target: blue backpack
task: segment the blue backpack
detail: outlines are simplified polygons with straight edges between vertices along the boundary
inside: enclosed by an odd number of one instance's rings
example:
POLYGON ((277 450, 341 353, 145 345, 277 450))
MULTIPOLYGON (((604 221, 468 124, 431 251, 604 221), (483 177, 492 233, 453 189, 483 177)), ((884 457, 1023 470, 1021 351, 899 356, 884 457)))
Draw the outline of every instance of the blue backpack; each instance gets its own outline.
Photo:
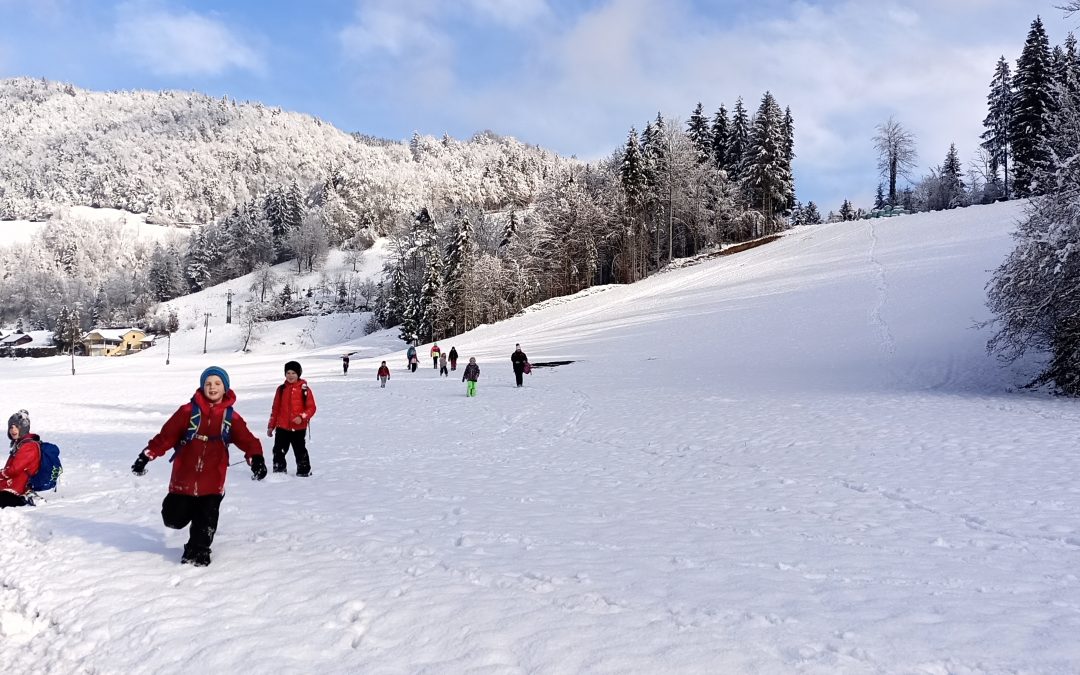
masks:
POLYGON ((38 471, 29 478, 28 489, 33 492, 38 493, 50 490, 56 490, 58 480, 63 472, 60 456, 60 450, 55 444, 43 441, 39 443, 41 450, 40 466, 38 471))

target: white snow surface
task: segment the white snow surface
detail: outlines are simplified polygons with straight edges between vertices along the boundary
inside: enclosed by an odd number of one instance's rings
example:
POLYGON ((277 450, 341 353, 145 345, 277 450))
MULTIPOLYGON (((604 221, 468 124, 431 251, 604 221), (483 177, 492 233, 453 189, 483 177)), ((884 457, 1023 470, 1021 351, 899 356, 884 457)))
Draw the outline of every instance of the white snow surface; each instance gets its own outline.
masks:
POLYGON ((1077 402, 1016 389, 1039 365, 1031 361, 1004 367, 985 352, 985 283, 1008 251, 1024 204, 1013 204, 800 228, 774 243, 625 286, 598 289, 443 342, 482 368, 477 398, 467 398, 459 369, 441 380, 427 358, 410 374, 393 330, 362 336, 363 315, 282 322, 251 353, 236 352, 235 337, 215 316, 204 356, 202 327, 175 335, 168 367, 164 344, 132 357, 78 359, 74 378, 67 358, 4 360, 6 409, 29 408, 35 431, 62 446, 66 470, 60 489, 39 507, 0 510, 0 662, 9 673, 1073 673, 1080 670, 1080 501, 1077 402), (237 409, 256 431, 264 428, 285 359, 299 359, 319 405, 309 440, 314 476, 275 475, 256 483, 242 464, 231 469, 211 566, 196 569, 178 563, 187 532, 166 531, 159 516, 171 466, 162 458, 140 479, 128 467, 170 413, 191 396, 204 366, 225 366, 239 397, 237 409), (573 364, 537 369, 516 389, 508 357, 519 341, 533 363, 572 359, 573 364), (393 370, 388 387, 380 390, 374 372, 382 358, 393 370), (340 355, 355 351, 348 377, 341 374, 340 355))

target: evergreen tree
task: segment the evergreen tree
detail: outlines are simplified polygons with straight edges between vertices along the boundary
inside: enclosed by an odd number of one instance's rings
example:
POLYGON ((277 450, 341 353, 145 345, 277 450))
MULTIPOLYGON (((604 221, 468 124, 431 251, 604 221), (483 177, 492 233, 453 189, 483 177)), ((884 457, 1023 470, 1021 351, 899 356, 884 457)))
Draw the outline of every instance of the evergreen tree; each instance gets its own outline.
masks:
POLYGON ((793 116, 789 105, 785 109, 782 127, 783 139, 784 170, 790 178, 789 183, 786 188, 788 195, 786 210, 790 210, 794 206, 795 200, 795 190, 793 168, 793 161, 795 157, 794 146, 794 125, 793 116))
POLYGON ((855 219, 855 211, 849 200, 845 199, 843 202, 838 214, 841 221, 850 221, 855 219))
POLYGON ((746 155, 746 165, 742 183, 753 207, 761 211, 765 218, 767 228, 771 228, 775 217, 786 211, 792 183, 789 164, 786 157, 783 114, 770 92, 766 92, 754 119, 754 125, 746 155))
POLYGON ((629 133, 619 168, 619 178, 626 205, 627 232, 623 238, 624 259, 623 276, 625 281, 632 282, 644 277, 646 271, 648 247, 646 237, 644 214, 648 196, 648 184, 636 130, 632 128, 629 133))
POLYGON ((941 169, 940 188, 942 193, 941 200, 943 208, 953 208, 964 205, 964 194, 965 186, 963 180, 963 169, 954 143, 951 145, 941 169))
POLYGON ((468 285, 469 271, 474 261, 475 252, 474 248, 472 226, 467 213, 459 213, 454 240, 448 245, 446 253, 445 278, 446 295, 451 314, 447 317, 447 328, 456 332, 465 331, 476 324, 474 318, 469 316, 469 290, 468 285))
POLYGON ((1009 158, 1011 151, 1010 138, 1011 118, 1014 105, 1012 83, 1009 65, 1003 55, 997 63, 988 98, 988 113, 983 123, 986 130, 979 136, 984 140, 980 145, 990 153, 991 171, 995 180, 1000 167, 1004 181, 1004 197, 1009 200, 1009 158))
POLYGON ((742 177, 742 171, 744 156, 749 145, 750 127, 748 116, 741 97, 736 100, 731 123, 731 131, 727 148, 727 160, 726 169, 729 177, 732 181, 739 182, 742 177))
POLYGON ((687 123, 687 134, 697 150, 697 158, 700 163, 704 163, 710 160, 712 141, 709 127, 709 123, 704 113, 702 104, 699 102, 690 116, 687 123))
POLYGON ((728 147, 730 134, 728 114, 726 108, 722 104, 714 116, 711 128, 711 151, 714 163, 718 170, 727 170, 728 147))
POLYGON ((1014 162, 1014 190, 1017 196, 1023 197, 1036 194, 1040 191, 1036 183, 1036 176, 1044 172, 1049 166, 1048 130, 1046 124, 1047 116, 1053 108, 1051 85, 1051 54, 1048 38, 1040 18, 1036 17, 1032 24, 1014 75, 1014 105, 1011 121, 1010 138, 1014 162))
POLYGON ((886 204, 884 193, 884 187, 882 183, 878 183, 876 191, 874 205, 874 210, 880 210, 885 208, 886 204))
POLYGON ((509 216, 503 229, 502 237, 499 244, 499 248, 502 249, 512 243, 518 228, 518 223, 516 213, 517 212, 511 211, 509 216))
POLYGON ((803 220, 805 224, 809 225, 822 224, 822 217, 816 204, 812 201, 809 201, 806 206, 803 213, 803 220))

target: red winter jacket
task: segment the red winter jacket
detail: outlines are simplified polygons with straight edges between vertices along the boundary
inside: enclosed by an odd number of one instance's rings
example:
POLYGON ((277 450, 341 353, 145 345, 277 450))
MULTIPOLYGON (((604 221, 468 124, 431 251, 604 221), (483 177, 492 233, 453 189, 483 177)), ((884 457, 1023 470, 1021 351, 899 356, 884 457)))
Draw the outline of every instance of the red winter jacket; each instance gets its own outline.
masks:
POLYGON ((17 441, 12 449, 6 464, 0 474, 0 490, 14 493, 20 495, 25 495, 30 477, 39 470, 41 459, 40 437, 35 434, 28 434, 17 441))
POLYGON ((268 423, 268 429, 272 430, 278 428, 294 431, 306 429, 311 417, 316 413, 316 406, 314 396, 304 379, 299 379, 294 383, 284 382, 275 392, 270 419, 268 423), (297 417, 301 417, 301 424, 296 424, 293 420, 297 417), (307 389, 305 405, 304 389, 307 389))
POLYGON ((388 367, 389 366, 381 365, 377 372, 377 378, 384 376, 388 378, 390 377, 390 371, 388 367))
MULTIPOLYGON (((193 400, 177 409, 158 434, 148 442, 146 453, 152 460, 179 446, 185 435, 191 418, 194 403, 201 411, 201 418, 196 437, 178 449, 173 458, 169 493, 197 496, 216 494, 224 494, 226 475, 229 463, 229 452, 221 438, 222 424, 226 408, 235 405, 236 397, 232 390, 227 390, 221 403, 212 406, 200 390, 195 393, 193 400)), ((247 460, 263 454, 260 441, 251 433, 242 417, 234 410, 231 429, 231 442, 242 450, 247 460)))

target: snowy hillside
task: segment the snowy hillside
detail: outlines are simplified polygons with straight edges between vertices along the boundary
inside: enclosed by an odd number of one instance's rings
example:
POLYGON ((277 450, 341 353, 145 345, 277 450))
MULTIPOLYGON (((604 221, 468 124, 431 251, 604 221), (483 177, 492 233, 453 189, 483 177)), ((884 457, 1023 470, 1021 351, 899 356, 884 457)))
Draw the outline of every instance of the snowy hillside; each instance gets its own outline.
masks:
MULTIPOLYGON (((314 345, 295 340, 300 325, 274 325, 260 350, 244 354, 223 337, 202 354, 202 327, 174 336, 170 366, 161 348, 119 360, 79 359, 75 378, 65 358, 1 362, 10 409, 29 408, 35 430, 64 447, 67 473, 58 492, 39 508, 0 510, 0 661, 7 669, 37 672, 482 673, 1070 673, 1080 668, 1080 584, 1075 571, 1080 535, 1075 402, 1015 390, 1036 364, 1002 368, 986 353, 984 284, 1007 252, 1022 203, 796 229, 775 243, 626 286, 601 288, 456 337, 451 343, 482 366, 478 397, 466 398, 459 370, 440 380, 427 358, 415 374, 404 371, 403 345, 387 331, 363 337, 340 328, 350 317, 321 322, 314 345), (215 363, 229 370, 241 413, 256 431, 264 427, 285 359, 300 360, 319 406, 310 438, 314 476, 275 475, 255 483, 243 465, 233 467, 209 568, 178 565, 186 534, 164 530, 159 515, 170 466, 160 459, 139 479, 127 467, 172 411, 191 396, 202 368, 215 363), (532 362, 573 361, 535 371, 515 389, 508 356, 519 341, 532 362), (387 388, 379 389, 374 370, 384 358, 394 372, 387 388), (341 374, 340 354, 357 351, 347 378, 341 374)), ((218 314, 211 335, 225 334, 218 314)))
POLYGON ((86 204, 146 213, 164 222, 211 222, 238 206, 295 182, 305 194, 322 203, 328 183, 355 220, 375 221, 381 230, 398 214, 408 214, 422 206, 468 201, 492 209, 530 204, 548 176, 562 167, 578 163, 537 147, 485 131, 466 141, 417 133, 408 145, 403 139, 381 140, 353 135, 309 115, 251 103, 181 91, 94 92, 64 83, 25 78, 0 79, 0 107, 6 114, 0 129, 0 221, 38 216, 60 205, 86 204))

